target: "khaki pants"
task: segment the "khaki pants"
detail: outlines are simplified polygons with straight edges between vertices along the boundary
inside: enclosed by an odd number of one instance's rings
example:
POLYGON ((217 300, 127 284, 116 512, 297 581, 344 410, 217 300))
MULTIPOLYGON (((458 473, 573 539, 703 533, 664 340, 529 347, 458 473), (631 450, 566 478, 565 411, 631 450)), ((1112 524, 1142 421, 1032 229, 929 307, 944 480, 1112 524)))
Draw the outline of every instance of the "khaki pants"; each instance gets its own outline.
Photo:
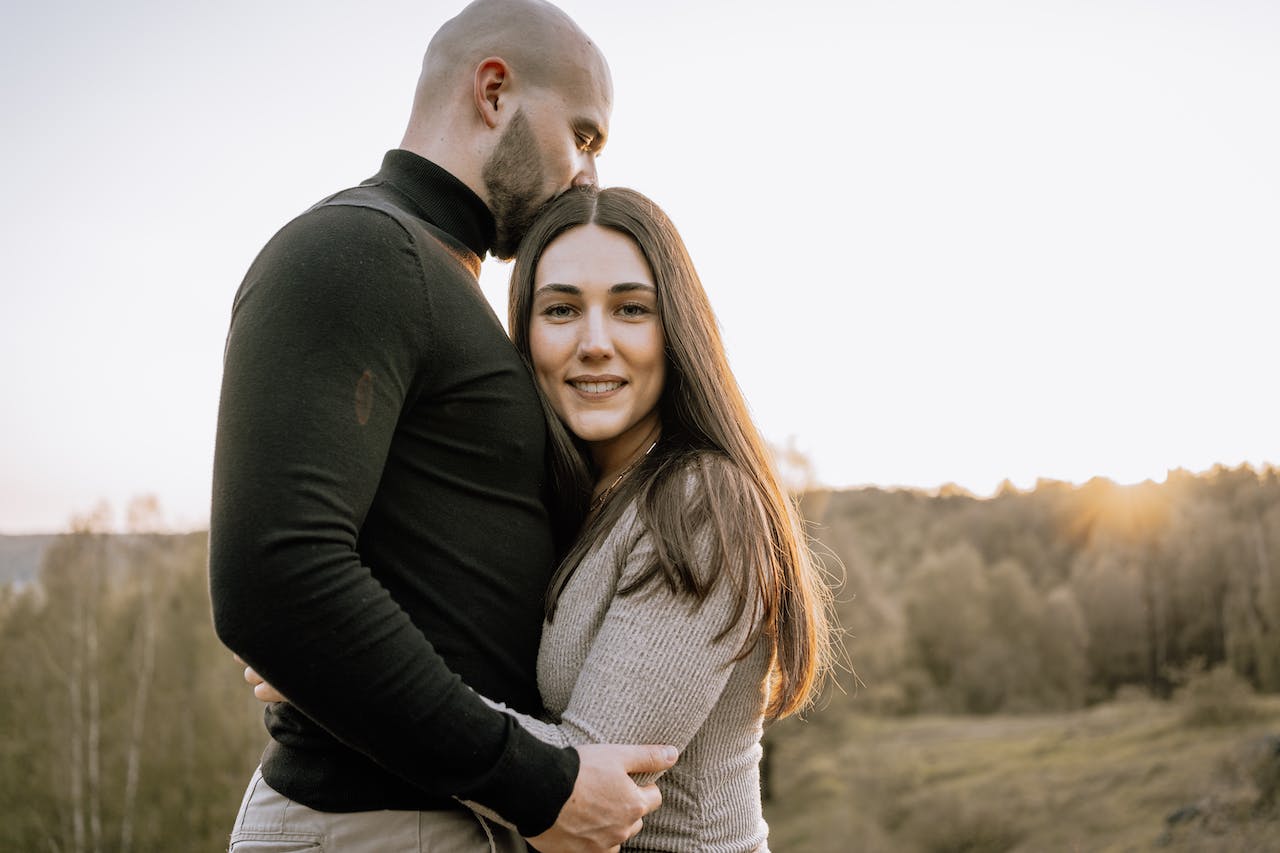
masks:
POLYGON ((527 847, 517 833, 466 811, 382 811, 335 813, 319 812, 285 797, 266 785, 259 768, 254 774, 246 791, 230 840, 230 853, 400 853, 443 853, 447 851, 470 853, 526 853, 527 847))

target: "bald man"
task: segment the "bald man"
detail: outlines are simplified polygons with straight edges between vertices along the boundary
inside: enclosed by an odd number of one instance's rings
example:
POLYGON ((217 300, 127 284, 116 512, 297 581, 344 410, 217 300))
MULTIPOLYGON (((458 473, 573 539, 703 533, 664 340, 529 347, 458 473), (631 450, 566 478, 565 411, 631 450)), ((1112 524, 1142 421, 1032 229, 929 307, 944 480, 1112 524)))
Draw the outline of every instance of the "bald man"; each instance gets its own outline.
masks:
POLYGON ((233 851, 302 849, 351 850, 523 849, 522 834, 542 851, 615 849, 661 801, 654 786, 636 787, 627 773, 662 771, 674 761, 674 751, 657 747, 591 746, 566 750, 546 746, 480 700, 474 690, 529 714, 541 711, 535 676, 543 597, 555 556, 546 506, 545 423, 531 378, 476 284, 483 254, 509 258, 542 205, 572 185, 595 183, 595 156, 604 144, 612 105, 612 82, 602 53, 564 13, 541 0, 477 0, 439 30, 427 49, 407 131, 373 178, 321 202, 282 228, 255 259, 235 299, 226 349, 215 458, 210 547, 210 577, 216 629, 222 641, 290 698, 265 713, 271 738, 231 836, 233 851), (520 834, 486 822, 458 805, 471 800, 504 817, 520 834))

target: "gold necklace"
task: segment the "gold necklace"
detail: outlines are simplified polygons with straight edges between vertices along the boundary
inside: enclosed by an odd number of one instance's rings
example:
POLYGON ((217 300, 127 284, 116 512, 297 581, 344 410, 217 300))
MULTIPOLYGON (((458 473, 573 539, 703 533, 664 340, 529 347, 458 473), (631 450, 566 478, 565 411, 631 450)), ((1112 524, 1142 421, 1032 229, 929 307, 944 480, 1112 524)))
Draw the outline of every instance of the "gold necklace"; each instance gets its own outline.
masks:
POLYGON ((614 480, 591 501, 587 515, 595 513, 627 475, 631 473, 647 456, 658 443, 656 439, 643 453, 625 467, 614 480))

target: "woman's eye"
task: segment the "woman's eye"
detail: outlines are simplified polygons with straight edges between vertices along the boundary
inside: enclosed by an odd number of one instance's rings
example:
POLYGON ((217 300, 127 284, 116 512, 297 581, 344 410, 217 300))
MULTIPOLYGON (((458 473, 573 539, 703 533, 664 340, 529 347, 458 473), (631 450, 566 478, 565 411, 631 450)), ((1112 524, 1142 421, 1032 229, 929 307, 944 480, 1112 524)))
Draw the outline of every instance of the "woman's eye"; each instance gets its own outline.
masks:
POLYGON ((545 307, 541 313, 545 316, 554 319, 566 319, 572 316, 574 312, 571 306, 563 304, 556 304, 545 307))
POLYGON ((652 313, 648 306, 638 303, 628 303, 619 307, 619 313, 625 317, 636 318, 644 316, 652 313))

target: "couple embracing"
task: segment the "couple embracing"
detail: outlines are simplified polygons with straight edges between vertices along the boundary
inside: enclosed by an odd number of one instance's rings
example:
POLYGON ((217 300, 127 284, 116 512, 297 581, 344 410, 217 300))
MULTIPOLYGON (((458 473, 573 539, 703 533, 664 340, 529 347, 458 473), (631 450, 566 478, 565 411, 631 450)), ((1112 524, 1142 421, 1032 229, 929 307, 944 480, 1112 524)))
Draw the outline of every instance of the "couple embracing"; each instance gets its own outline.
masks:
POLYGON ((766 851, 759 782, 762 724, 805 706, 825 669, 827 593, 727 363, 713 314, 683 242, 664 212, 637 191, 596 188, 595 158, 606 140, 613 86, 602 53, 562 11, 539 0, 477 0, 441 28, 428 46, 407 132, 371 180, 323 200, 277 233, 254 261, 235 300, 226 351, 214 474, 210 567, 215 626, 265 700, 270 741, 233 826, 231 851, 514 851, 643 850, 766 851), (510 288, 509 339, 476 284, 483 254, 515 259, 510 288))

